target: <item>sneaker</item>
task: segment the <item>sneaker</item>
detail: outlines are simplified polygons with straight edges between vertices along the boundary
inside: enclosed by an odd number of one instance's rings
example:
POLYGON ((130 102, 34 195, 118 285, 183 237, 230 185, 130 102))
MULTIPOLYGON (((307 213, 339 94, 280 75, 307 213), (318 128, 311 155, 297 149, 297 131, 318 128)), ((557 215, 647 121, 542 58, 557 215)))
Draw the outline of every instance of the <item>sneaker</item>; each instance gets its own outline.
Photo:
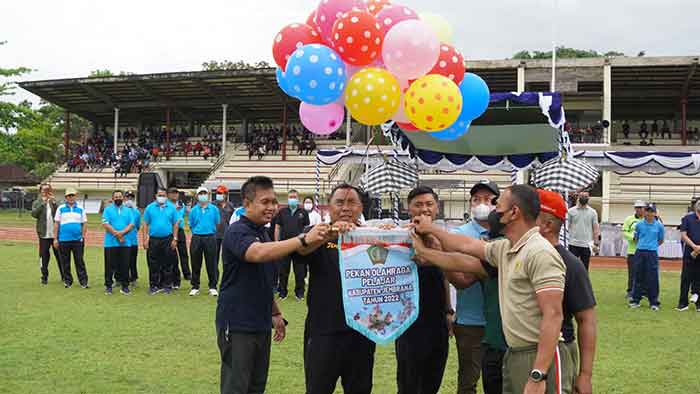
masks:
POLYGON ((657 311, 661 308, 657 305, 652 305, 651 308, 652 311, 657 311))
POLYGON ((696 304, 698 300, 699 296, 698 294, 692 294, 690 298, 690 303, 692 303, 696 304))
POLYGON ((689 306, 687 305, 683 306, 679 305, 679 306, 675 308, 675 310, 680 312, 685 311, 689 309, 689 306))
POLYGON ((80 287, 84 289, 89 289, 89 285, 87 283, 85 284, 81 284, 80 287))
POLYGON ((65 289, 66 287, 67 289, 72 287, 72 284, 65 282, 64 285, 65 289))
POLYGON ((208 293, 210 296, 217 297, 219 294, 217 290, 215 289, 209 289, 208 293))
POLYGON ((164 294, 168 294, 168 295, 172 293, 172 289, 168 287, 169 288, 165 288, 161 290, 164 294))
POLYGON ((172 289, 174 290, 178 290, 180 289, 180 285, 178 283, 177 285, 173 285, 172 289))
POLYGON ((131 295, 131 292, 129 288, 128 287, 124 287, 120 289, 120 293, 124 295, 131 295))
POLYGON ((639 303, 631 302, 630 302, 628 306, 629 306, 629 308, 633 309, 640 308, 641 305, 639 303))
POLYGON ((113 294, 113 290, 112 287, 105 287, 105 294, 107 295, 111 295, 113 294))
POLYGON ((295 295, 296 300, 298 301, 302 301, 304 300, 304 296, 302 295, 295 295))
POLYGON ((155 295, 159 293, 162 290, 156 287, 151 287, 149 290, 149 295, 155 295))
POLYGON ((41 279, 41 285, 45 285, 43 286, 47 285, 47 279, 41 279))
POLYGON ((192 288, 189 293, 189 296, 195 296, 199 295, 200 291, 199 289, 193 288, 192 288))

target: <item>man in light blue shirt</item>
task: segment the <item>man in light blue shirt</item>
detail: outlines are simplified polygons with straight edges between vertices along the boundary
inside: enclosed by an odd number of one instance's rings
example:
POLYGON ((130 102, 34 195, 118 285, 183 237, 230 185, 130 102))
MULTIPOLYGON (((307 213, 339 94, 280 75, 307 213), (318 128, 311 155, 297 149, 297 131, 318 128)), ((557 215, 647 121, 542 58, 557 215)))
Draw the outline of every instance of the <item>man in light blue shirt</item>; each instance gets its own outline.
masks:
POLYGON ((56 211, 54 218, 54 247, 58 249, 61 260, 61 264, 63 264, 64 284, 66 288, 71 288, 73 281, 73 277, 71 273, 71 253, 73 257, 79 282, 81 287, 87 289, 88 287, 88 277, 84 260, 84 242, 87 229, 86 223, 87 219, 86 213, 82 207, 77 204, 76 199, 78 193, 76 189, 68 187, 65 192, 65 203, 59 206, 56 211))
POLYGON ((664 241, 664 236, 665 230, 663 225, 656 217, 656 209, 655 205, 650 203, 645 207, 645 220, 639 221, 636 225, 634 239, 637 243, 637 250, 635 254, 635 279, 632 300, 629 304, 630 308, 639 308, 642 294, 642 289, 646 288, 651 309, 658 312, 660 304, 658 297, 659 293, 659 267, 658 248, 664 241))
POLYGON ((121 288, 120 292, 125 295, 130 295, 129 282, 129 274, 128 272, 130 247, 127 240, 127 235, 134 226, 134 217, 131 209, 123 205, 123 193, 115 190, 112 194, 112 203, 104 209, 102 219, 102 225, 105 230, 104 245, 105 287, 105 294, 112 295, 113 276, 116 274, 117 282, 121 283, 121 288))
POLYGON ((130 250, 129 253, 129 281, 132 289, 135 285, 138 278, 137 264, 138 256, 138 235, 141 225, 141 214, 138 209, 134 200, 136 195, 131 191, 127 191, 123 194, 125 198, 124 205, 130 209, 133 219, 133 227, 126 235, 126 240, 130 250))
POLYGON ((173 278, 173 265, 178 262, 175 252, 177 245, 177 233, 179 220, 175 206, 167 201, 166 189, 159 188, 156 195, 156 200, 147 206, 143 214, 144 224, 144 247, 147 251, 147 257, 149 269, 149 279, 150 285, 149 294, 154 295, 160 292, 170 294, 172 290, 173 278))
POLYGON ((197 203, 191 210, 189 216, 189 223, 192 233, 192 237, 190 247, 190 254, 192 258, 192 271, 191 280, 192 288, 189 294, 191 296, 195 296, 199 294, 201 268, 202 264, 202 257, 204 256, 207 271, 209 295, 214 296, 218 296, 217 288, 219 272, 216 234, 218 226, 221 220, 221 215, 219 209, 209 201, 209 191, 203 187, 198 187, 196 197, 197 203))
MULTIPOLYGON (((457 307, 455 323, 453 327, 457 345, 459 369, 458 380, 458 394, 475 394, 478 380, 481 372, 482 358, 482 340, 486 323, 484 315, 484 302, 482 285, 474 275, 457 272, 445 272, 446 276, 450 283, 458 289, 457 296, 457 307)), ((470 191, 470 204, 471 220, 453 231, 453 232, 477 239, 482 239, 486 237, 489 231, 488 218, 489 213, 494 209, 493 200, 499 196, 499 190, 497 184, 488 180, 482 180, 474 185, 470 191)))

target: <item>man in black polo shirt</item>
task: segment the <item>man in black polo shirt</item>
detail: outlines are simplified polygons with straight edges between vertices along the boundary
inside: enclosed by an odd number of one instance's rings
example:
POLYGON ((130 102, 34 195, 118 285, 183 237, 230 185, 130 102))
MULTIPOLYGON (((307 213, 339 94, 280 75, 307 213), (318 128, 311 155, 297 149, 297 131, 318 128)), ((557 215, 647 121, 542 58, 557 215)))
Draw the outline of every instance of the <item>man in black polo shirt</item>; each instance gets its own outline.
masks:
MULTIPOLYGON (((681 277, 679 302, 676 309, 680 311, 684 311, 688 309, 688 294, 692 287, 694 296, 700 283, 700 200, 693 205, 694 211, 683 217, 680 226, 681 238, 685 246, 683 254, 683 263, 681 277)), ((697 295, 695 298, 696 310, 700 312, 700 302, 697 301, 697 295)))
MULTIPOLYGON (((572 379, 576 393, 583 394, 592 393, 591 381, 596 342, 596 317, 594 308, 596 303, 588 273, 583 264, 579 259, 559 243, 559 236, 563 223, 566 219, 567 208, 563 198, 558 193, 538 189, 541 210, 537 220, 541 235, 551 243, 560 255, 566 266, 566 275, 563 302, 563 321, 561 331, 566 351, 561 353, 562 379, 568 378, 572 379), (577 320, 578 342, 578 349, 574 332, 573 317, 577 320), (570 371, 565 369, 575 368, 579 364, 579 370, 570 371)), ((570 387, 565 381, 563 387, 570 387)))
MULTIPOLYGON (((280 210, 274 220, 275 226, 275 241, 287 240, 296 237, 303 232, 304 228, 310 224, 308 214, 304 209, 299 207, 298 192, 293 189, 288 192, 288 205, 280 210)), ((278 291, 280 299, 286 299, 288 291, 288 283, 290 271, 292 264, 292 256, 287 256, 281 260, 279 274, 279 284, 278 291)), ((307 266, 294 260, 295 290, 295 295, 298 300, 304 299, 305 285, 305 280, 307 272, 307 266)))
POLYGON ((271 337, 271 327, 275 329, 275 341, 283 341, 285 334, 285 322, 273 296, 273 276, 278 260, 301 249, 309 243, 325 239, 328 226, 318 226, 308 233, 299 237, 272 243, 264 226, 271 221, 276 207, 276 201, 272 180, 266 177, 252 177, 245 182, 241 190, 246 210, 241 219, 230 226, 226 232, 223 244, 223 276, 216 314, 217 339, 221 358, 221 394, 234 394, 264 393, 268 374, 271 337))
MULTIPOLYGON (((309 248, 300 253, 299 261, 308 265, 310 273, 308 299, 308 313, 305 326, 304 362, 307 394, 333 394, 339 377, 345 394, 370 394, 372 390, 372 383, 375 343, 347 326, 342 299, 337 239, 339 234, 359 224, 359 218, 363 208, 361 192, 353 186, 344 184, 336 187, 331 193, 329 206, 332 229, 324 240, 308 244, 309 248)), ((311 231, 322 225, 318 223, 311 231)))
MULTIPOLYGON (((440 388, 448 355, 448 329, 446 317, 448 288, 443 273, 437 266, 419 266, 418 271, 420 295, 419 314, 418 318, 402 335, 395 343, 397 363, 397 385, 399 394, 437 394, 440 388)), ((439 207, 437 194, 430 187, 420 186, 411 191, 408 196, 408 207, 411 218, 423 215, 436 219, 439 207)))

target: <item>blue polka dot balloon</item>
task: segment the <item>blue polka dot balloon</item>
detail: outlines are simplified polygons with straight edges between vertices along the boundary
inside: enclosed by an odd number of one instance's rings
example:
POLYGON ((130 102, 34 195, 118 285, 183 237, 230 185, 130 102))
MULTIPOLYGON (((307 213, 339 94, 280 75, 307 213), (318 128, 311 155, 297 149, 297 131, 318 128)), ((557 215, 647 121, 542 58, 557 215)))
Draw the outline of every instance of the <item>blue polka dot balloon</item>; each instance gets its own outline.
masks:
POLYGON ((276 76, 278 85, 283 92, 290 96, 295 97, 295 96, 289 88, 286 80, 286 76, 284 71, 280 68, 277 68, 276 72, 276 76))
POLYGON ((346 82, 346 66, 337 53, 328 47, 320 44, 308 44, 297 49, 288 60, 284 76, 286 87, 292 95, 309 104, 318 105, 324 105, 337 101, 342 95, 346 82))

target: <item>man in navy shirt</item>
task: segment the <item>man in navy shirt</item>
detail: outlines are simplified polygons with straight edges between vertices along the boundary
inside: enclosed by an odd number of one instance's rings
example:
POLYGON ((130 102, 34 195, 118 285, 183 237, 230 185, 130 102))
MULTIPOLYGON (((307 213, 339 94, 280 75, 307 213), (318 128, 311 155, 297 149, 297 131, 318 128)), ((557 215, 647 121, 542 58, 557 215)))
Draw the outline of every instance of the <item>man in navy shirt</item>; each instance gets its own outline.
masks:
POLYGON ((189 264, 189 259, 187 247, 187 241, 184 228, 184 217, 187 209, 185 205, 180 199, 179 189, 172 187, 168 189, 167 195, 170 202, 175 206, 179 221, 177 233, 177 248, 176 252, 177 260, 179 260, 180 266, 178 266, 177 261, 174 262, 173 269, 173 288, 176 289, 180 288, 182 276, 184 276, 185 280, 190 280, 191 276, 189 264), (181 266, 182 271, 179 270, 181 266))
POLYGON ((635 234, 634 239, 637 243, 637 250, 635 254, 635 273, 636 279, 634 283, 633 298, 629 305, 632 308, 639 308, 642 294, 642 289, 646 286, 651 309, 658 312, 660 304, 658 299, 659 291, 659 267, 658 248, 664 241, 664 226, 656 217, 656 209, 655 205, 650 203, 645 207, 645 220, 638 222, 635 228, 635 234))
POLYGON ((102 225, 105 230, 104 243, 105 275, 105 294, 112 295, 113 275, 116 274, 116 280, 121 283, 121 288, 120 292, 125 295, 130 295, 129 282, 129 258, 130 248, 127 242, 127 235, 134 226, 134 217, 131 209, 123 205, 123 193, 115 190, 112 194, 112 203, 103 210, 102 225))
POLYGON ((223 273, 216 314, 217 339, 221 358, 221 394, 244 394, 265 392, 269 366, 271 335, 271 328, 275 329, 275 342, 285 338, 285 322, 273 296, 273 275, 281 258, 318 242, 326 236, 328 225, 320 226, 307 234, 280 242, 272 242, 265 225, 272 220, 277 204, 272 180, 266 177, 258 176, 246 180, 241 189, 245 210, 244 216, 227 228, 223 244, 223 273))
POLYGON ((220 211, 214 204, 209 203, 209 191, 203 187, 197 188, 197 204, 191 209, 189 217, 189 223, 192 234, 191 245, 190 245, 192 260, 192 288, 189 294, 191 296, 195 296, 199 294, 201 268, 202 264, 202 257, 204 257, 207 271, 209 295, 214 296, 218 296, 217 287, 219 271, 218 269, 217 246, 216 234, 217 228, 220 223, 220 211))
POLYGON ((177 264, 177 258, 175 252, 177 245, 177 237, 173 235, 177 233, 179 220, 175 206, 167 200, 165 188, 159 188, 156 195, 156 200, 147 206, 144 212, 144 247, 147 251, 147 257, 149 269, 149 277, 150 287, 149 294, 154 295, 160 292, 171 293, 173 281, 173 264, 177 264))
MULTIPOLYGON (((700 200, 693 205, 694 211, 683 217, 680 227, 682 240, 684 244, 683 263, 681 277, 679 300, 677 310, 684 311, 688 309, 688 294, 692 286, 695 291, 700 285, 700 260, 699 256, 700 252, 700 200)), ((700 303, 696 301, 696 310, 700 312, 700 303)))

